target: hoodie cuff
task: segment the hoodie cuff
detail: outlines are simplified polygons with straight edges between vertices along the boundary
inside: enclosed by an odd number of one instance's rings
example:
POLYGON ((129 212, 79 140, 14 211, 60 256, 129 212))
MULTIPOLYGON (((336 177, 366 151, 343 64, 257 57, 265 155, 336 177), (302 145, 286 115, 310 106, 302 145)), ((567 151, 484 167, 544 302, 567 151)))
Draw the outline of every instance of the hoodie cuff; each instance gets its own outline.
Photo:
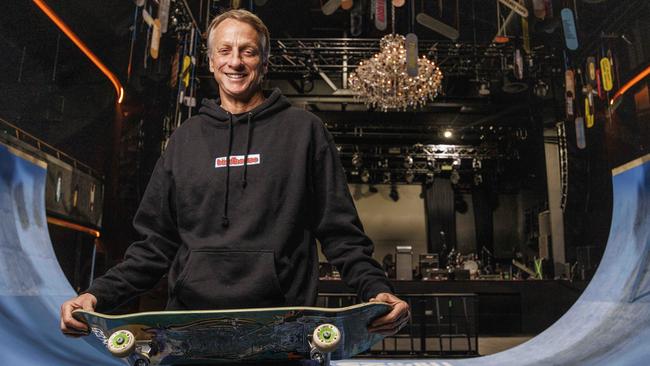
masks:
POLYGON ((394 289, 391 283, 387 281, 379 281, 372 284, 365 289, 363 291, 360 295, 363 302, 368 302, 372 298, 376 297, 379 293, 387 293, 394 294, 394 289))
POLYGON ((89 293, 96 297, 97 301, 95 307, 95 311, 100 312, 104 312, 109 311, 113 309, 120 304, 115 303, 108 291, 102 287, 100 283, 93 282, 93 284, 86 290, 79 294, 89 293))

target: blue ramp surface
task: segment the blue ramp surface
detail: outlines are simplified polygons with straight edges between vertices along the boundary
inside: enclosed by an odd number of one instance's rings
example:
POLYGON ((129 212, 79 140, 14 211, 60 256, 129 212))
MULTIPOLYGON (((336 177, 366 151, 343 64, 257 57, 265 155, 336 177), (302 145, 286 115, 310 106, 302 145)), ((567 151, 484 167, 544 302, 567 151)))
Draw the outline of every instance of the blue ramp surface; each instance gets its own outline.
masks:
POLYGON ((650 365, 650 165, 650 154, 612 171, 614 203, 612 223, 605 253, 597 271, 584 293, 566 314, 540 335, 521 345, 500 353, 484 357, 459 360, 416 360, 402 361, 388 360, 358 361, 354 360, 334 362, 338 366, 382 365, 401 366, 410 366, 537 365, 650 365))
POLYGON ((50 242, 45 213, 45 198, 46 164, 0 143, 0 365, 30 366, 35 365, 124 365, 115 359, 98 351, 82 340, 65 337, 59 332, 59 317, 60 305, 66 300, 76 295, 60 268, 50 242))

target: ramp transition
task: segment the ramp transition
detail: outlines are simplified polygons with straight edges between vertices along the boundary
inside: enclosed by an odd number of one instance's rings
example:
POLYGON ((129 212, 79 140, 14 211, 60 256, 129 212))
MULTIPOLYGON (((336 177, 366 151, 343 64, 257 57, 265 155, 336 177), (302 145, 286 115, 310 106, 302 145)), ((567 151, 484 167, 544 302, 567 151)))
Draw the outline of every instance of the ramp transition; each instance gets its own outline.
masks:
POLYGON ((123 365, 119 361, 99 352, 83 340, 64 337, 59 330, 59 312, 62 302, 76 295, 59 266, 49 238, 45 213, 45 198, 46 164, 4 144, 0 144, 0 364, 29 366, 44 365, 70 366, 75 365, 123 365))

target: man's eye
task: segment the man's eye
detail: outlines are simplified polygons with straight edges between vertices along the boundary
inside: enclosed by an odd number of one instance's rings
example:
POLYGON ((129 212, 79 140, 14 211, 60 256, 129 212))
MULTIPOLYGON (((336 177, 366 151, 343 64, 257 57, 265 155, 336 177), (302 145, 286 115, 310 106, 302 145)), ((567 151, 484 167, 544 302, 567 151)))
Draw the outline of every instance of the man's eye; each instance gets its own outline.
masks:
POLYGON ((231 51, 228 49, 220 49, 217 51, 219 55, 226 55, 231 51))

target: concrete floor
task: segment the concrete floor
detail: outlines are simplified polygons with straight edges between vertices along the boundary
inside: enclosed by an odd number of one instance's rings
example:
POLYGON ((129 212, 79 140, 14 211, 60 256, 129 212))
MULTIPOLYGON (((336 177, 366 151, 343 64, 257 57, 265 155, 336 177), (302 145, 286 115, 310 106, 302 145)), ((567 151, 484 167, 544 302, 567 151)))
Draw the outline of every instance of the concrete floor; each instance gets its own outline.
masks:
POLYGON ((512 348, 533 338, 529 336, 513 336, 511 337, 479 337, 479 351, 480 355, 488 355, 500 352, 510 348, 512 348))

